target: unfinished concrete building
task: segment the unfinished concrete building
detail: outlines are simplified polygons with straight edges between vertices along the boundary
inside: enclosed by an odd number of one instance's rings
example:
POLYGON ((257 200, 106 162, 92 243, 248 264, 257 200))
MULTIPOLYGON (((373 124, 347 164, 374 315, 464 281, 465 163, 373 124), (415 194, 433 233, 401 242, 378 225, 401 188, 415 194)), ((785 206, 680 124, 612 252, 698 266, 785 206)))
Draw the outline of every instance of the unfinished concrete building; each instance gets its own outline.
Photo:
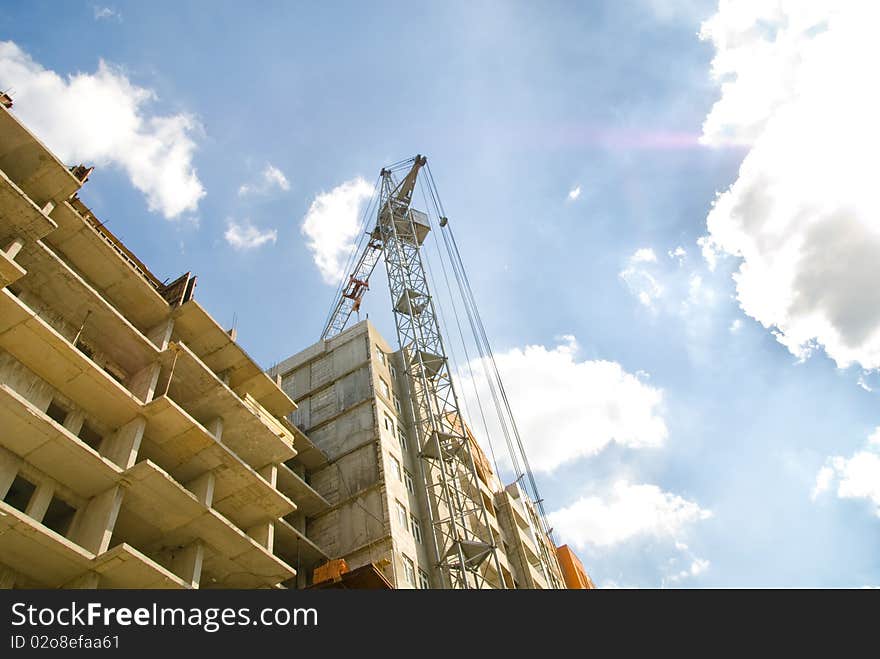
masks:
MULTIPOLYGON (((195 278, 188 273, 165 285, 76 196, 91 169, 65 166, 13 116, 8 97, 0 95, 0 587, 31 588, 437 588, 443 586, 429 541, 431 520, 403 354, 393 349, 368 322, 360 323, 291 357, 267 375, 194 298, 195 278), (330 568, 336 559, 345 559, 347 572, 330 568)), ((504 488, 468 428, 456 427, 467 438, 478 477, 468 495, 482 502, 499 560, 482 564, 482 578, 493 588, 557 588, 567 581, 530 500, 517 483, 504 488)))
MULTIPOLYGON (((402 353, 393 349, 369 321, 361 321, 332 338, 320 342, 280 363, 271 372, 298 406, 290 418, 328 458, 328 466, 310 473, 310 484, 331 505, 307 519, 306 534, 328 554, 344 559, 350 568, 376 563, 396 588, 440 588, 435 558, 429 545, 430 519, 425 485, 420 472, 417 441, 402 353)), ((467 431, 477 470, 480 493, 499 550, 500 576, 489 561, 484 564, 486 580, 495 587, 518 588, 559 588, 565 586, 552 543, 540 529, 534 509, 517 484, 503 487, 471 434, 467 431)))
POLYGON ((286 419, 296 405, 192 296, 196 279, 188 274, 165 286, 75 196, 91 170, 64 165, 13 116, 7 96, 0 107, 0 585, 5 587, 162 588, 305 586, 310 568, 331 558, 304 536, 306 516, 319 514, 329 503, 302 479, 306 471, 325 467, 325 457, 286 419))

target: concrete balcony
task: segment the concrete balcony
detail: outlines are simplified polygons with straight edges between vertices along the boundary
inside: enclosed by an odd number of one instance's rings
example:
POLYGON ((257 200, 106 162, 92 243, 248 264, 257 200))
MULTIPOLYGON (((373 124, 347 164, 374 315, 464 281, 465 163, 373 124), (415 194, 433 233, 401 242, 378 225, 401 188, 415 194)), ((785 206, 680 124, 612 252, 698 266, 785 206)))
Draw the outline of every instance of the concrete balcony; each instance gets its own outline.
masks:
POLYGON ((19 122, 7 108, 0 106, 0 169, 29 197, 39 206, 44 207, 50 201, 56 203, 68 198, 81 187, 81 183, 56 156, 19 122))
POLYGON ((287 495, 297 502, 297 507, 299 511, 310 517, 321 511, 329 508, 330 504, 298 475, 284 464, 280 464, 278 468, 277 485, 278 490, 287 495))
POLYGON ((199 587, 251 588, 268 587, 296 576, 296 571, 268 549, 254 540, 178 483, 168 474, 150 461, 142 461, 125 472, 126 491, 114 530, 112 543, 118 541, 125 542, 140 548, 149 555, 153 556, 201 542, 205 547, 199 587))
POLYGON ((295 566, 298 571, 302 570, 309 574, 314 567, 331 559, 320 547, 310 540, 302 533, 286 521, 282 519, 277 521, 275 525, 275 553, 290 565, 295 566))
POLYGON ((172 475, 179 482, 188 483, 210 472, 215 477, 213 507, 242 529, 247 529, 260 523, 276 519, 297 510, 297 504, 275 488, 227 446, 220 442, 197 421, 167 396, 160 396, 145 406, 143 412, 148 421, 139 456, 150 460, 172 475))
POLYGON ((36 241, 51 232, 58 226, 47 215, 0 169, 0 209, 4 220, 0 230, 0 239, 4 248, 11 239, 20 238, 29 241, 36 241))
POLYGON ((7 290, 3 288, 0 292, 0 346, 30 370, 74 402, 88 414, 112 428, 120 427, 141 413, 142 402, 117 381, 76 348, 71 343, 26 306, 7 290))
POLYGON ((146 333, 168 318, 171 310, 169 304, 160 294, 145 269, 136 268, 129 257, 103 235, 68 202, 62 202, 50 213, 50 217, 57 223, 58 229, 46 237, 45 242, 77 271, 91 286, 100 291, 105 298, 140 331, 146 333))
POLYGON ((174 336, 184 343, 215 373, 222 376, 230 388, 240 396, 248 394, 275 417, 284 417, 296 409, 296 404, 280 388, 209 314, 194 300, 189 300, 174 311, 174 336))
POLYGON ((24 513, 0 501, 0 555, 2 563, 32 581, 17 586, 52 588, 75 585, 81 579, 96 576, 94 584, 102 588, 185 588, 184 582, 171 572, 129 545, 123 543, 97 556, 33 519, 24 513))
POLYGON ((79 496, 87 499, 107 490, 119 481, 122 471, 118 466, 100 455, 65 428, 58 424, 5 384, 0 384, 0 427, 3 431, 0 435, 0 444, 79 496))
POLYGON ((85 345, 100 347, 101 352, 131 376, 159 360, 159 350, 115 308, 63 261, 39 241, 21 250, 17 260, 27 271, 27 275, 20 280, 19 287, 24 291, 29 291, 73 327, 82 327, 79 337, 85 345))
POLYGON ((162 354, 162 369, 156 395, 167 395, 205 427, 213 429, 218 419, 222 420, 222 433, 219 438, 247 463, 257 469, 289 460, 297 454, 293 446, 293 436, 281 423, 247 395, 242 399, 234 392, 183 343, 173 343, 162 354))

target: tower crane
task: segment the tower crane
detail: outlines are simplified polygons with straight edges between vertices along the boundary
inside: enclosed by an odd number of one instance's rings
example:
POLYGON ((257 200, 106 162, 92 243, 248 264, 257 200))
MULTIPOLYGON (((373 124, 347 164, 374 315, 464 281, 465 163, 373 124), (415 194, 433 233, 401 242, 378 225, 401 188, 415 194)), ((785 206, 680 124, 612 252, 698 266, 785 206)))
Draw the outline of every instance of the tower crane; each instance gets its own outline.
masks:
MULTIPOLYGON (((342 332, 352 314, 358 311, 380 256, 384 259, 398 340, 404 361, 419 449, 419 466, 427 497, 433 557, 440 582, 446 588, 492 588, 487 576, 489 565, 494 571, 502 588, 504 584, 494 536, 480 490, 477 471, 465 421, 462 416, 434 300, 429 285, 421 248, 432 226, 427 214, 412 207, 413 195, 420 172, 427 165, 427 157, 418 156, 382 169, 379 176, 375 224, 365 233, 351 273, 342 284, 322 334, 322 339, 329 339, 342 332)), ((429 187, 439 216, 442 212, 428 167, 429 187)), ((445 227, 448 221, 441 215, 439 225, 445 227)), ((548 531, 541 506, 543 530, 548 531)), ((529 478, 535 482, 526 463, 529 478)), ((368 211, 366 222, 372 224, 368 211)))

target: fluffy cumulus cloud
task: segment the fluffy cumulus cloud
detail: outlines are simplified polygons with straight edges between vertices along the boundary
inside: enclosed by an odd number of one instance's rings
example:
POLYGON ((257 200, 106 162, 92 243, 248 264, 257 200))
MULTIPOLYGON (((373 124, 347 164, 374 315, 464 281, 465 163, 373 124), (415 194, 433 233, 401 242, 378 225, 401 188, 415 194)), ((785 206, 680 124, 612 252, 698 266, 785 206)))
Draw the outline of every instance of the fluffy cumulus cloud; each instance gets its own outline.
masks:
POLYGON ((239 196, 245 196, 255 194, 266 194, 274 190, 289 191, 290 185, 286 175, 277 167, 268 162, 266 166, 262 171, 256 181, 247 183, 241 185, 238 192, 239 196))
POLYGON ((195 209, 205 192, 193 165, 193 157, 196 147, 192 135, 201 129, 195 119, 187 113, 161 116, 148 114, 146 106, 157 98, 153 91, 132 84, 121 71, 101 60, 95 73, 78 73, 64 77, 44 68, 12 42, 0 42, 0 87, 14 89, 15 111, 26 125, 63 160, 71 165, 82 162, 99 166, 115 166, 124 170, 132 184, 145 195, 150 209, 172 219, 195 209))
POLYGON ((716 48, 711 73, 720 85, 720 96, 704 122, 702 140, 706 145, 739 144, 749 147, 734 184, 717 198, 707 218, 708 235, 701 245, 711 264, 724 253, 741 259, 734 277, 738 300, 744 311, 767 328, 795 355, 804 359, 820 345, 841 368, 856 363, 869 370, 880 367, 880 225, 880 197, 876 193, 876 154, 880 149, 880 93, 874 83, 880 48, 875 29, 880 19, 880 3, 849 0, 830 2, 811 0, 721 2, 718 11, 701 26, 701 37, 716 48))
POLYGON ((354 246, 359 233, 360 218, 364 203, 372 197, 374 187, 360 176, 336 187, 329 192, 323 192, 315 197, 306 214, 300 230, 307 239, 307 247, 312 253, 314 261, 320 272, 325 283, 336 286, 339 282, 348 257, 354 246))
POLYGON ((581 194, 581 189, 580 185, 578 185, 571 189, 568 193, 568 199, 571 201, 577 200, 581 194))
POLYGON ((880 427, 878 427, 869 438, 865 447, 849 457, 837 456, 829 457, 823 467, 818 471, 811 497, 815 500, 823 494, 835 488, 836 495, 840 498, 868 500, 874 507, 876 515, 880 517, 880 427))
MULTIPOLYGON (((598 453, 612 441, 631 448, 654 447, 661 446, 667 437, 667 429, 662 414, 663 392, 622 368, 618 363, 607 361, 578 361, 578 346, 574 336, 565 336, 561 344, 550 348, 540 345, 532 345, 496 354, 496 360, 532 469, 549 473, 562 464, 598 453)), ((486 431, 477 412, 476 395, 482 401, 484 409, 491 406, 492 395, 481 364, 475 360, 470 371, 460 375, 461 389, 476 434, 483 441, 486 431)), ((510 465, 504 456, 502 432, 494 415, 486 414, 486 424, 501 465, 510 465)))
POLYGON ((257 227, 249 220, 245 220, 241 223, 230 219, 227 223, 227 229, 224 236, 228 244, 239 250, 247 250, 256 248, 268 243, 275 243, 277 240, 277 230, 273 229, 262 230, 257 227))
MULTIPOLYGON (((569 543, 580 550, 609 548, 624 542, 639 538, 653 538, 675 542, 677 548, 688 548, 678 540, 690 526, 711 516, 711 511, 702 508, 699 504, 664 490, 653 484, 634 484, 624 480, 616 482, 606 496, 589 496, 580 498, 566 507, 549 514, 549 522, 563 542, 569 543)), ((700 562, 694 569, 696 575, 709 566, 700 562)))

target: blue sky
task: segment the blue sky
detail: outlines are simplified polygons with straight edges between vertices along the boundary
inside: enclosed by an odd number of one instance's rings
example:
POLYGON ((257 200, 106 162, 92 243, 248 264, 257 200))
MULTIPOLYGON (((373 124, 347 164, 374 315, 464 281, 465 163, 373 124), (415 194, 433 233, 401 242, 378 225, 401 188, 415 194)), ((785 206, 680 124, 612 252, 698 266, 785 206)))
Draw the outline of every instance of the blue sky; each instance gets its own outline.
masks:
MULTIPOLYGON (((856 587, 879 584, 880 439, 869 439, 880 422, 876 396, 880 308, 870 283, 876 281, 877 207, 856 169, 878 137, 868 118, 878 97, 854 82, 863 67, 857 49, 875 48, 852 4, 831 11, 817 3, 727 3, 634 1, 630 2, 261 3, 257 11, 232 2, 6 2, 0 13, 0 87, 11 87, 17 114, 63 157, 98 166, 80 196, 162 279, 190 270, 199 276, 197 297, 223 325, 237 324, 240 342, 266 368, 317 340, 336 286, 317 265, 303 223, 319 228, 321 248, 345 247, 345 230, 363 200, 361 178, 371 185, 383 165, 420 153, 427 154, 515 406, 558 539, 574 544, 599 585, 648 587, 781 586, 856 587), (850 65, 853 76, 829 76, 828 62, 850 65), (39 111, 56 98, 65 111, 39 111)), ((393 339, 386 289, 379 276, 363 309, 393 339)))

